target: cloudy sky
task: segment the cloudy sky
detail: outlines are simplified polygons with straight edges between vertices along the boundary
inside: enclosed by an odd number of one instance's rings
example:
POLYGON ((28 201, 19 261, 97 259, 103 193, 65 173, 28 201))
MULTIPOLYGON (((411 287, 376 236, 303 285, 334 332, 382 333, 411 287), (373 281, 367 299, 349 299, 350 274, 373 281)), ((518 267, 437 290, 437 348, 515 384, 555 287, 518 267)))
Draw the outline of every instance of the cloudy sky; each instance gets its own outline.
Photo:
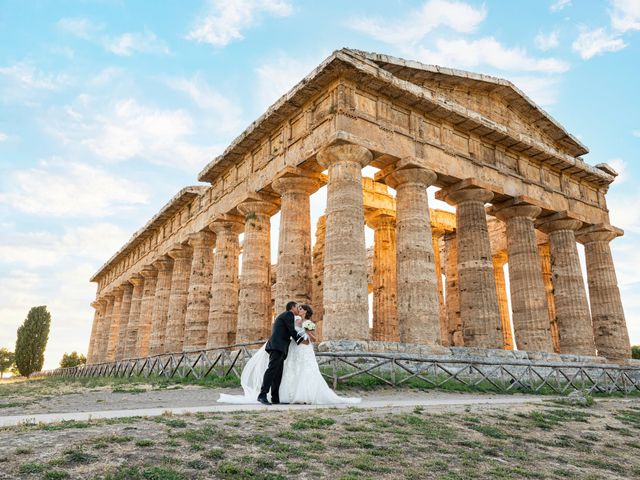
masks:
MULTIPOLYGON (((88 278, 181 187, 196 183, 197 172, 273 102, 333 51, 345 46, 498 76, 513 81, 591 149, 585 160, 593 165, 606 161, 621 174, 608 193, 612 222, 627 232, 612 244, 632 342, 640 345, 640 168, 637 159, 640 148, 640 0, 531 0, 527 1, 377 0, 328 1, 260 0, 222 0, 179 2, 1 0, 0 9, 0 346, 14 347, 16 330, 31 306, 47 304, 54 318, 44 367, 54 367, 66 350, 86 351, 93 312, 89 305, 96 292, 88 278)), ((322 200, 314 196, 314 212, 322 210, 322 200)))

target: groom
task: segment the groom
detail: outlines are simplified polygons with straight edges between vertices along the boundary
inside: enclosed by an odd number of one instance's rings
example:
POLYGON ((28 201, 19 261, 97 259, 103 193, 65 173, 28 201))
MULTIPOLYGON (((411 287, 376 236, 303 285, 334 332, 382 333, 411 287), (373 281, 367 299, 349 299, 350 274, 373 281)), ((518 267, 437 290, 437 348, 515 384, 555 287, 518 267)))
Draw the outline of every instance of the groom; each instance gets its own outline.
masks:
POLYGON ((279 404, 279 389, 282 377, 284 360, 286 359, 291 337, 298 343, 308 338, 306 333, 301 334, 296 331, 295 326, 295 315, 304 316, 304 310, 295 301, 291 301, 286 304, 286 311, 277 316, 273 324, 272 330, 272 334, 267 343, 265 349, 269 354, 269 362, 267 370, 265 372, 260 393, 257 400, 264 405, 272 405, 267 398, 267 394, 271 389, 271 399, 273 404, 279 404))

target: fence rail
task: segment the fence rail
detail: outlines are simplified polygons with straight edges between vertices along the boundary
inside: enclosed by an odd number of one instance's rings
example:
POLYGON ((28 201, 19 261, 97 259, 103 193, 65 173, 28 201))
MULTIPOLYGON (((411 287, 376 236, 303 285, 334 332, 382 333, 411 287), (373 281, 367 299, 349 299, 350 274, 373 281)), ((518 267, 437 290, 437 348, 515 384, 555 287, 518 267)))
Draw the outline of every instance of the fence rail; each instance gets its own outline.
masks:
MULTIPOLYGON (((323 375, 335 388, 340 384, 352 383, 357 385, 377 383, 396 387, 406 385, 440 388, 462 387, 488 389, 501 392, 522 391, 527 392, 564 394, 574 390, 625 394, 640 393, 640 367, 622 365, 568 362, 551 362, 489 358, 476 359, 464 356, 422 356, 398 353, 356 352, 317 352, 316 356, 323 375)), ((41 372, 37 376, 76 378, 109 376, 122 378, 155 376, 169 378, 240 377, 242 368, 255 349, 265 341, 259 341, 218 348, 166 354, 41 372)))

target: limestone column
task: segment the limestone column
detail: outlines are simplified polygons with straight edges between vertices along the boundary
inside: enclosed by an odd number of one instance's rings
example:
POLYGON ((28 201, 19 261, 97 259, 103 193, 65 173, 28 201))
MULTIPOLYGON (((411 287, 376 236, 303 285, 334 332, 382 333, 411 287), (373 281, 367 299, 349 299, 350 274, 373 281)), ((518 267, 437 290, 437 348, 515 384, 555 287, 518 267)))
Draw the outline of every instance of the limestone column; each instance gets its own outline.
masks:
POLYGON ((463 346, 464 342, 462 330, 462 323, 460 315, 460 301, 457 266, 457 236, 454 232, 444 234, 444 242, 445 262, 444 267, 445 271, 446 291, 446 299, 445 303, 447 319, 447 329, 449 346, 463 346))
POLYGON ((133 285, 127 281, 122 286, 123 290, 123 294, 120 312, 120 322, 121 324, 119 330, 115 354, 115 360, 120 360, 124 358, 126 348, 127 336, 133 291, 133 285))
POLYGON ((384 211, 376 211, 366 216, 367 225, 374 230, 373 279, 373 321, 372 340, 390 342, 399 342, 399 335, 396 295, 397 288, 396 275, 396 265, 397 261, 396 254, 396 222, 395 215, 384 211))
POLYGON ((609 242, 621 234, 620 230, 608 226, 596 225, 578 232, 578 240, 584 244, 592 322, 595 339, 595 344, 598 354, 612 360, 622 360, 630 357, 631 353, 628 333, 609 242))
POLYGON ((309 195, 318 189, 319 183, 316 179, 305 177, 296 176, 278 178, 273 182, 272 187, 281 197, 279 237, 276 282, 275 311, 279 313, 284 311, 286 303, 291 300, 301 303, 311 303, 311 286, 312 276, 310 222, 310 210, 309 195))
POLYGON ((386 180, 387 184, 396 190, 397 271, 397 306, 400 338, 400 342, 437 345, 441 344, 439 309, 435 262, 427 194, 426 188, 436 180, 436 173, 422 168, 408 168, 393 172, 386 180))
POLYGON ((318 219, 316 227, 316 240, 313 248, 312 267, 313 276, 312 285, 312 305, 314 309, 313 319, 316 324, 316 335, 317 341, 322 340, 323 310, 324 269, 325 238, 326 226, 326 216, 322 215, 318 219))
POLYGON ((122 286, 118 286, 113 290, 114 298, 114 302, 107 346, 105 360, 109 362, 115 361, 116 348, 121 326, 121 308, 124 290, 122 286))
POLYGON ((465 346, 472 347, 502 349, 503 343, 500 318, 486 217, 485 204, 493 198, 493 192, 482 188, 472 187, 453 191, 447 194, 447 200, 456 205, 456 225, 458 258, 457 265, 460 300, 460 312, 465 346))
POLYGON ((505 252, 500 252, 500 253, 492 257, 493 261, 495 281, 500 313, 504 349, 509 350, 513 350, 514 346, 511 328, 511 322, 509 312, 508 300, 506 286, 506 281, 504 273, 504 266, 507 262, 507 256, 505 252))
POLYGON ((183 351, 185 319, 186 315, 193 251, 191 247, 186 245, 180 245, 168 252, 168 254, 174 261, 173 266, 165 336, 165 353, 177 353, 183 351))
POLYGON ((149 355, 156 355, 164 353, 166 327, 167 323, 173 264, 173 259, 165 255, 151 264, 158 270, 157 279, 151 323, 151 328, 149 348, 149 355))
POLYGON ((364 214, 362 180, 362 167, 368 164, 372 158, 371 152, 363 147, 351 144, 329 146, 317 155, 317 162, 328 170, 323 299, 323 340, 346 339, 365 340, 369 339, 368 304, 367 261, 364 232, 364 214))
POLYGON ((142 269, 141 274, 144 278, 144 287, 141 301, 139 323, 138 334, 135 357, 147 357, 149 354, 149 350, 151 330, 156 288, 158 275, 158 270, 149 264, 142 269))
POLYGON ((560 344, 560 353, 595 356, 595 347, 590 313, 578 253, 575 235, 575 231, 583 225, 581 221, 566 218, 542 223, 539 227, 542 231, 548 234, 551 252, 551 268, 553 276, 553 291, 560 344))
POLYGON ((551 252, 549 243, 539 244, 538 249, 540 257, 541 266, 547 301, 550 325, 551 336, 554 349, 554 352, 560 353, 560 343, 557 323, 552 279, 551 260, 551 252))
POLYGON ((189 243, 193 250, 185 323, 183 350, 185 351, 206 348, 207 338, 213 264, 213 247, 216 236, 209 230, 203 230, 189 236, 189 243))
POLYGON ((271 334, 272 312, 271 304, 270 257, 270 218, 277 210, 277 206, 269 202, 258 200, 248 200, 237 206, 238 211, 245 216, 241 274, 239 282, 239 301, 236 339, 236 343, 245 343, 267 338, 271 334))
POLYGON ((144 277, 139 274, 135 274, 128 280, 133 286, 131 305, 127 329, 126 338, 126 344, 124 354, 124 358, 127 359, 136 358, 137 350, 137 342, 139 333, 140 325, 141 304, 143 296, 144 282, 144 277))
POLYGON ((495 216, 506 223, 507 244, 509 275, 514 332, 517 345, 519 350, 553 352, 546 297, 534 228, 534 219, 542 212, 538 206, 520 204, 495 210, 495 216))
POLYGON ((235 343, 238 313, 239 277, 238 273, 240 248, 238 236, 242 231, 244 221, 241 216, 225 215, 215 220, 210 227, 215 234, 216 239, 214 255, 210 307, 209 311, 207 348, 231 345, 235 343))
POLYGON ((435 271, 438 302, 439 310, 440 332, 441 336, 440 341, 441 345, 446 346, 450 346, 448 328, 447 315, 444 294, 444 288, 442 276, 443 273, 440 246, 444 233, 442 230, 432 230, 432 241, 434 256, 435 271))
POLYGON ((104 308, 106 304, 103 299, 99 298, 90 304, 95 310, 88 350, 87 355, 87 363, 91 364, 95 363, 97 339, 101 328, 101 324, 104 314, 104 308))
POLYGON ((113 315, 114 295, 110 294, 104 296, 106 303, 104 318, 101 323, 101 326, 98 337, 98 342, 96 345, 96 355, 97 353, 96 363, 103 363, 107 361, 107 353, 112 319, 113 315))

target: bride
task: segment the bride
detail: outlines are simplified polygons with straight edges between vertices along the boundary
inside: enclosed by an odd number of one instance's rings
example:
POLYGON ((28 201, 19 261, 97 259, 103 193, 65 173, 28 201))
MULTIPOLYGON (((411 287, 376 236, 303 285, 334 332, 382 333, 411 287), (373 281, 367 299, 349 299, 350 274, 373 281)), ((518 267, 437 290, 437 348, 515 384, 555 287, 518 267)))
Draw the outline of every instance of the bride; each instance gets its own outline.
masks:
MULTIPOLYGON (((361 402, 361 398, 340 397, 328 386, 320 371, 310 339, 298 344, 291 339, 287 357, 284 362, 282 378, 279 390, 279 397, 280 403, 321 404, 353 404, 361 402)), ((269 355, 265 350, 265 344, 257 351, 244 367, 241 377, 241 385, 245 395, 237 395, 221 394, 217 402, 240 404, 255 404, 261 388, 265 371, 269 363, 269 355)), ((309 305, 300 305, 303 313, 306 321, 311 319, 313 312, 309 305)), ((295 328, 301 334, 304 330, 302 326, 303 319, 299 316, 295 316, 295 328)))

